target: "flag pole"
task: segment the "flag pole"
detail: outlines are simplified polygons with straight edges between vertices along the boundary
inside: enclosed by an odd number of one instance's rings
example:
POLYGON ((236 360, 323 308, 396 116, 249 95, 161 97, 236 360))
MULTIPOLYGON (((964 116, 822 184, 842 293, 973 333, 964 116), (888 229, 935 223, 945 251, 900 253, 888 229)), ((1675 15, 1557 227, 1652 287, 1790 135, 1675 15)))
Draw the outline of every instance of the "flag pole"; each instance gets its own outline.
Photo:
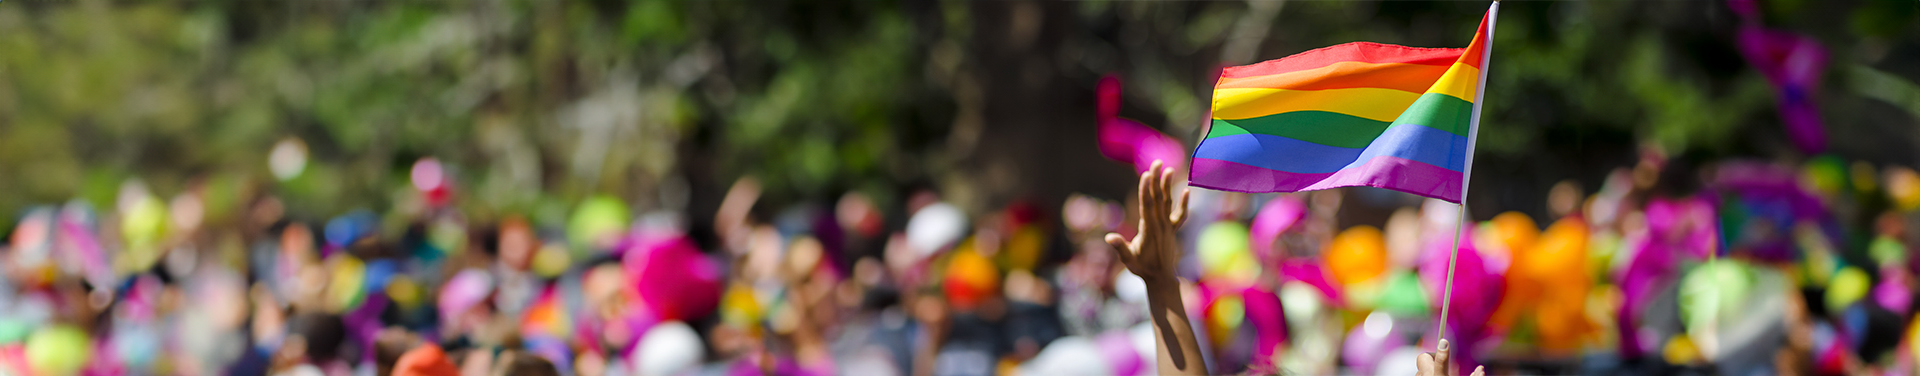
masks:
POLYGON ((1473 159, 1486 83, 1498 13, 1500 2, 1495 0, 1490 6, 1487 15, 1487 26, 1475 97, 1472 108, 1465 164, 1461 186, 1461 194, 1458 206, 1459 211, 1456 222, 1456 231, 1453 248, 1450 254, 1443 297, 1443 305, 1436 337, 1442 340, 1446 338, 1447 319, 1453 295, 1453 281, 1461 240, 1464 234, 1465 224, 1468 220, 1466 201, 1473 163, 1473 159))

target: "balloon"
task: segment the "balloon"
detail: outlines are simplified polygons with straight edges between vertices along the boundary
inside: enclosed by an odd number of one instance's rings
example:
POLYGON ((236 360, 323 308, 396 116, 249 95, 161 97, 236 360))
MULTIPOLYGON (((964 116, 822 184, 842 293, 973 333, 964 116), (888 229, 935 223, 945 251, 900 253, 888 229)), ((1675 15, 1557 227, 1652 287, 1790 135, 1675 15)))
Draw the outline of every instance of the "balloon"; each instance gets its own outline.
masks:
POLYGON ((1205 318, 1208 331, 1208 338, 1212 340, 1215 347, 1220 347, 1232 340, 1233 335, 1245 321, 1246 305, 1239 294, 1229 294, 1214 297, 1207 306, 1205 318))
POLYGON ((1127 270, 1122 270, 1115 274, 1114 289, 1115 296, 1125 302, 1137 304, 1146 304, 1148 291, 1144 280, 1140 277, 1127 270))
POLYGON ((165 235, 167 218, 165 203, 151 196, 142 195, 131 204, 121 219, 121 231, 126 247, 125 260, 133 270, 143 270, 152 266, 160 257, 160 243, 165 235))
POLYGON ((948 299, 956 309, 966 310, 976 306, 998 291, 999 276, 998 271, 989 259, 969 249, 953 253, 948 263, 942 287, 948 299))
POLYGON ((740 284, 732 284, 726 290, 722 298, 721 308, 721 318, 722 322, 741 328, 753 328, 764 316, 764 310, 750 287, 740 284))
MULTIPOLYGON (((1149 370, 1150 363, 1135 350, 1126 332, 1111 332, 1097 337, 1094 341, 1100 352, 1100 359, 1105 359, 1115 375, 1138 375, 1149 370)), ((1095 363, 1079 363, 1083 366, 1095 363)))
POLYGON ((1404 338, 1400 337, 1398 329, 1390 315, 1377 311, 1368 315, 1363 324, 1353 328, 1342 344, 1341 359, 1346 366, 1352 367, 1354 372, 1362 374, 1374 373, 1376 367, 1386 354, 1395 349, 1404 346, 1404 338))
POLYGON ((377 227, 379 219, 373 212, 361 209, 332 219, 325 225, 322 236, 328 245, 338 248, 345 248, 357 241, 373 234, 377 227))
POLYGON ((297 138, 286 138, 276 143, 269 153, 269 167, 273 175, 280 181, 287 181, 299 176, 307 165, 308 151, 304 142, 297 138))
POLYGON ((469 308, 483 301, 493 288, 494 282, 491 276, 482 270, 474 269, 467 269, 459 272, 447 280, 443 286, 436 305, 444 319, 449 319, 458 316, 469 308))
POLYGON ((1418 278, 1413 273, 1401 272, 1388 277, 1384 287, 1375 303, 1375 307, 1382 311, 1406 317, 1414 317, 1425 314, 1429 309, 1429 303, 1418 278))
POLYGON ((1274 248, 1274 244, 1283 233, 1297 225, 1305 217, 1307 212, 1304 201, 1298 196, 1290 195, 1281 195, 1267 201, 1253 219, 1250 231, 1252 252, 1262 260, 1277 260, 1281 255, 1274 248))
POLYGON ((162 338, 153 327, 128 325, 116 330, 112 339, 112 353, 118 356, 127 367, 134 369, 149 369, 160 356, 162 338))
POLYGON ((1885 189, 1891 197, 1898 208, 1904 211, 1912 211, 1920 208, 1920 174, 1916 174, 1914 170, 1906 167, 1898 166, 1890 166, 1884 170, 1885 189))
POLYGON ((1748 306, 1747 301, 1756 284, 1755 276, 1739 262, 1722 260, 1701 265, 1689 272, 1682 278, 1679 288, 1679 300, 1681 315, 1689 333, 1698 333, 1717 323, 1728 323, 1748 306))
POLYGON ((360 260, 349 255, 340 254, 335 260, 332 269, 332 276, 329 280, 328 293, 328 304, 331 311, 340 312, 352 309, 359 306, 365 299, 367 290, 366 285, 367 268, 360 260))
POLYGON ((1875 301, 1879 306, 1895 312, 1909 312, 1913 298, 1913 290, 1909 284, 1912 277, 1904 268, 1896 266, 1882 269, 1882 279, 1879 284, 1875 286, 1872 292, 1875 301))
POLYGON ((406 275, 398 275, 389 280, 384 290, 393 302, 404 308, 410 308, 417 304, 419 304, 423 294, 419 285, 406 275))
POLYGON ((1197 252, 1203 278, 1217 280, 1231 285, 1242 286, 1252 283, 1259 273, 1258 263, 1249 254, 1249 230, 1244 224, 1232 221, 1222 221, 1213 223, 1204 229, 1196 243, 1197 252))
POLYGON ((1528 216, 1522 213, 1509 211, 1496 216, 1485 226, 1480 228, 1480 236, 1487 236, 1487 241, 1475 244, 1485 244, 1481 249, 1488 258, 1489 266, 1497 273, 1503 272, 1514 263, 1524 259, 1538 238, 1540 231, 1535 222, 1528 216))
POLYGON ((1876 264, 1881 266, 1905 264, 1907 259, 1907 248, 1898 240, 1885 235, 1881 235, 1874 238, 1870 243, 1868 249, 1869 256, 1873 259, 1876 264))
MULTIPOLYGON (((1050 343, 1030 361, 1020 366, 1018 374, 1027 375, 1065 375, 1070 374, 1093 375, 1120 375, 1131 376, 1135 374, 1121 373, 1119 368, 1127 367, 1128 359, 1138 359, 1137 353, 1130 358, 1125 354, 1113 354, 1104 341, 1098 341, 1079 336, 1061 337, 1050 343)), ((1130 368, 1145 368, 1141 366, 1134 366, 1130 368)))
POLYGON ((1662 356, 1668 363, 1680 365, 1691 364, 1700 360, 1701 355, 1699 350, 1687 336, 1677 335, 1667 341, 1662 350, 1662 356))
POLYGON ((1407 346, 1399 348, 1386 353, 1376 365, 1374 376, 1401 376, 1413 374, 1417 367, 1418 356, 1424 352, 1421 348, 1407 346))
POLYGON ((1827 285, 1825 301, 1829 312, 1839 312, 1847 306, 1866 296, 1871 286, 1871 280, 1869 275, 1859 268, 1850 266, 1840 270, 1827 285))
POLYGON ((696 367, 704 356, 704 346, 696 332, 686 324, 678 321, 666 321, 658 324, 647 330, 628 357, 639 375, 674 375, 683 373, 696 367))
POLYGON ((91 360, 93 348, 91 340, 85 332, 75 327, 64 325, 57 325, 40 330, 28 338, 25 349, 27 362, 30 367, 46 375, 75 375, 91 360))
POLYGON ((1020 226, 1007 240, 1003 247, 1004 251, 1000 254, 1008 270, 1031 270, 1037 266, 1044 253, 1046 242, 1045 233, 1035 225, 1020 226))
POLYGON ((535 252, 531 265, 531 270, 537 275, 548 278, 552 278, 561 275, 571 264, 571 256, 563 245, 551 243, 541 247, 535 252))
POLYGON ((1589 273, 1587 247, 1590 241, 1585 222, 1579 216, 1562 218, 1548 228, 1516 267, 1519 273, 1526 276, 1525 281, 1539 287, 1532 311, 1541 341, 1539 345, 1542 349, 1552 351, 1573 351, 1580 346, 1581 336, 1587 331, 1586 304, 1591 277, 1589 273))
POLYGON ((906 231, 908 244, 920 257, 924 258, 944 250, 965 235, 967 224, 965 214, 959 209, 947 203, 933 203, 914 213, 907 225, 906 231))
POLYGON ((619 234, 627 228, 631 219, 627 205, 619 199, 611 196, 599 195, 588 199, 582 202, 568 222, 568 240, 575 249, 576 256, 584 258, 589 250, 599 250, 612 243, 619 234))
POLYGON ((717 305, 722 288, 723 266, 699 251, 690 239, 682 237, 640 245, 637 249, 626 252, 623 263, 632 278, 641 300, 657 314, 661 320, 692 320, 710 313, 717 305))
POLYGON ((1850 182, 1848 169, 1844 161, 1834 155, 1823 155, 1812 159, 1803 165, 1801 178, 1814 188, 1828 195, 1836 195, 1846 192, 1850 182))
POLYGON ((1334 239, 1325 256, 1327 264, 1335 280, 1345 285, 1352 285, 1371 280, 1383 274, 1387 265, 1384 235, 1376 228, 1365 224, 1344 230, 1334 239))

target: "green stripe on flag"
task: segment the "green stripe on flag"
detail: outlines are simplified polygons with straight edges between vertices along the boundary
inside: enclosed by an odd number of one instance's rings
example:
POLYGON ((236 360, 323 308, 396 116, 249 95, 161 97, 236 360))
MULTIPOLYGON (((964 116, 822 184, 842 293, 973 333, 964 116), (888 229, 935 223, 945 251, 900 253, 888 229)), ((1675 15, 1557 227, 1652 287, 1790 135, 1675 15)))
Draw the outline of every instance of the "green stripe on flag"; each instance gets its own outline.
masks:
POLYGON ((1269 134, 1323 145, 1350 148, 1364 148, 1392 125, 1403 124, 1426 126, 1466 137, 1473 103, 1451 96, 1437 93, 1427 93, 1418 99, 1392 123, 1328 111, 1296 111, 1245 119, 1215 119, 1206 139, 1241 134, 1269 134))

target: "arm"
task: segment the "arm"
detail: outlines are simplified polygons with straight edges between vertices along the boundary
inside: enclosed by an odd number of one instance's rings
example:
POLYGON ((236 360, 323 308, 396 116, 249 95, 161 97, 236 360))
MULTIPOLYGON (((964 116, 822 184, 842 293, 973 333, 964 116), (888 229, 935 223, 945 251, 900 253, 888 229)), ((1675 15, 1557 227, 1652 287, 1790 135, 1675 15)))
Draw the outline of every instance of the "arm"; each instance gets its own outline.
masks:
POLYGON ((1207 375, 1197 340, 1185 310, 1174 269, 1180 258, 1180 251, 1174 232, 1185 222, 1188 192, 1183 189, 1177 204, 1173 201, 1171 171, 1156 161, 1149 170, 1141 175, 1139 185, 1140 220, 1138 233, 1131 241, 1116 233, 1107 234, 1106 239, 1129 270, 1143 279, 1148 287, 1149 308, 1158 345, 1156 353, 1158 375, 1207 375))

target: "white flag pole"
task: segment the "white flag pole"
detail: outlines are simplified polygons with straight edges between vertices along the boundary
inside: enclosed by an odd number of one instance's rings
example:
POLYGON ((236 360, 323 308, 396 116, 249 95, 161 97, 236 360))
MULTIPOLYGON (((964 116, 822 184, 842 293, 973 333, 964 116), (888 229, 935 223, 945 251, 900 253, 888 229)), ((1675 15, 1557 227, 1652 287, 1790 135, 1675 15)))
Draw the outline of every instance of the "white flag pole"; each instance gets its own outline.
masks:
POLYGON ((1443 300, 1443 305, 1438 326, 1437 338, 1444 340, 1448 316, 1452 299, 1454 272, 1467 218, 1466 201, 1473 163, 1474 152, 1477 139, 1477 133, 1486 86, 1495 28, 1499 7, 1499 1, 1493 1, 1487 13, 1487 27, 1478 76, 1478 82, 1470 120, 1469 135, 1462 181, 1454 245, 1449 257, 1443 300))

